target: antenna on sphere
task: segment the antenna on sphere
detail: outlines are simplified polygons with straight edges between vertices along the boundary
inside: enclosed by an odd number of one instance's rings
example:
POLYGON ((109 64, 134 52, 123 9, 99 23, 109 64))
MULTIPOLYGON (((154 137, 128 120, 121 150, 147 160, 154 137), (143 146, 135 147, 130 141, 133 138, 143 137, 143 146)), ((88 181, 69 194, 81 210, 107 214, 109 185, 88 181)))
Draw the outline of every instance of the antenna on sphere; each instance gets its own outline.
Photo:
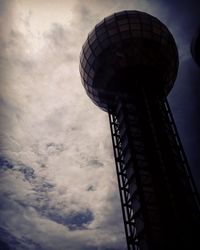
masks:
POLYGON ((199 198, 176 128, 166 97, 172 88, 175 81, 178 69, 178 54, 176 44, 172 35, 166 26, 156 18, 146 13, 138 11, 123 11, 111 15, 102 20, 90 33, 82 49, 80 62, 80 71, 83 85, 87 94, 95 104, 108 113, 109 117, 114 153, 127 244, 128 249, 141 250, 153 250, 192 249, 198 241, 200 219, 199 206, 199 198))

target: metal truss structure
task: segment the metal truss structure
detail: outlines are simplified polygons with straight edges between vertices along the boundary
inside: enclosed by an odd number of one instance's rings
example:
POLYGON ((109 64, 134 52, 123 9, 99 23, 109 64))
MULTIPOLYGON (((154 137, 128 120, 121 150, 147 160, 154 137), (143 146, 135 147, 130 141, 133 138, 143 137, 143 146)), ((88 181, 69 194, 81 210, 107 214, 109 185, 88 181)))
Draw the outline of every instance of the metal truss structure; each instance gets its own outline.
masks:
POLYGON ((114 109, 109 109, 109 116, 113 146, 122 208, 128 250, 150 249, 154 250, 173 249, 190 249, 191 245, 195 240, 195 224, 199 219, 199 197, 191 174, 188 165, 177 131, 167 100, 161 101, 152 99, 143 91, 133 99, 127 98, 118 100, 118 106, 114 109))

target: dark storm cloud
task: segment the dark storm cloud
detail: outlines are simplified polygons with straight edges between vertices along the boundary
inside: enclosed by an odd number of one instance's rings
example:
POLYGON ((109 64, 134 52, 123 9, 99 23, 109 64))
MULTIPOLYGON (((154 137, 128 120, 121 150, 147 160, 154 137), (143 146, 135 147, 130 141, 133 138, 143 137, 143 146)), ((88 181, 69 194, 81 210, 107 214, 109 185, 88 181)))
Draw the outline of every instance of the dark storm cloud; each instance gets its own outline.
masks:
MULTIPOLYGON (((179 0, 175 1, 170 0, 168 1, 161 1, 160 4, 160 10, 163 15, 166 19, 167 25, 168 27, 172 28, 173 31, 180 50, 184 50, 186 48, 182 48, 183 44, 186 43, 190 43, 197 29, 200 25, 200 1, 196 0, 187 1, 183 1, 179 0)), ((178 51, 181 52, 183 51, 178 51)))
POLYGON ((40 246, 41 245, 37 243, 32 240, 31 238, 27 237, 24 236, 23 238, 19 239, 11 234, 10 232, 6 230, 0 229, 0 234, 2 238, 5 241, 0 241, 0 249, 3 250, 12 250, 16 249, 25 250, 29 249, 32 250, 38 249, 36 250, 46 250, 40 246), (6 242, 9 242, 9 244, 4 243, 6 242))
POLYGON ((164 8, 169 9, 169 12, 167 12, 168 16, 168 19, 172 18, 172 19, 176 20, 184 27, 185 27, 185 30, 187 33, 191 31, 186 29, 188 28, 187 27, 193 28, 194 25, 195 27, 200 20, 199 12, 200 14, 200 2, 197 0, 192 0, 188 1, 180 0, 172 1, 174 0, 169 0, 167 1, 156 1, 161 3, 161 7, 163 5, 164 8), (185 26, 186 25, 187 25, 189 26, 185 26))
MULTIPOLYGON (((18 203, 25 207, 31 205, 31 203, 34 208, 34 204, 33 200, 35 200, 39 201, 39 200, 43 201, 42 204, 48 203, 48 193, 50 193, 55 186, 52 184, 48 182, 43 180, 44 179, 39 176, 37 176, 33 168, 19 163, 16 164, 9 160, 5 157, 1 155, 0 158, 0 177, 1 177, 7 174, 8 175, 16 176, 21 179, 25 184, 26 182, 31 185, 30 186, 32 190, 33 191, 31 195, 28 195, 26 200, 22 200, 18 198, 16 199, 18 203)), ((5 199, 11 195, 9 188, 5 193, 1 193, 0 196, 1 198, 0 203, 4 205, 4 209, 6 205, 5 199)), ((39 212, 41 208, 40 206, 39 206, 35 208, 37 208, 39 212)), ((9 185, 9 183, 6 184, 9 185)))
POLYGON ((200 1, 171 1, 162 1, 160 7, 166 9, 167 13, 167 25, 171 27, 174 36, 178 46, 180 62, 178 76, 174 87, 169 98, 171 106, 181 139, 189 161, 194 178, 200 191, 200 171, 199 167, 200 157, 200 118, 199 114, 200 108, 200 70, 194 62, 191 56, 190 49, 191 42, 200 24, 200 1))
POLYGON ((87 226, 94 220, 94 216, 91 210, 87 209, 89 210, 71 213, 71 214, 66 216, 62 216, 57 213, 53 212, 49 212, 48 215, 48 216, 51 220, 55 221, 60 224, 67 226, 70 230, 82 230, 87 229, 86 226, 87 226))
POLYGON ((171 106, 178 129, 188 160, 190 164, 193 176, 200 191, 200 181, 199 183, 200 175, 199 163, 200 161, 200 118, 199 114, 200 108, 200 71, 194 63, 191 58, 186 61, 181 63, 179 76, 179 80, 176 84, 171 94, 170 98, 170 102, 171 106))
MULTIPOLYGON (((8 244, 7 244, 1 240, 0 241, 0 249, 7 250, 11 249, 9 248, 8 244)), ((1 235, 1 231, 0 233, 1 235)))
MULTIPOLYGON (((0 227, 0 239, 1 237, 0 244, 0 249, 3 250, 12 250, 16 249, 25 250, 29 249, 30 250, 36 250, 34 249, 40 250, 44 250, 44 248, 41 248, 40 244, 31 239, 30 235, 25 235, 24 233, 23 237, 19 237, 14 235, 13 233, 13 229, 8 227, 6 227, 6 223, 4 219, 0 217, 1 226, 0 227)), ((0 212, 3 213, 5 208, 7 212, 8 210, 10 215, 12 214, 12 210, 16 211, 14 212, 16 213, 20 213, 22 219, 23 215, 24 217, 24 212, 26 208, 26 207, 21 206, 21 204, 17 203, 6 197, 1 197, 1 203, 4 206, 0 205, 0 212)), ((22 227, 26 227, 25 223, 22 227)), ((18 227, 20 228, 20 224, 18 227)))
POLYGON ((24 180, 30 182, 34 179, 36 179, 36 176, 33 168, 26 166, 22 164, 18 164, 16 165, 14 164, 3 156, 0 156, 0 170, 2 171, 11 170, 15 172, 17 172, 23 175, 24 180))
MULTIPOLYGON (((28 207, 32 207, 42 216, 48 219, 57 223, 66 226, 70 230, 86 230, 88 225, 94 220, 93 212, 89 209, 78 211, 72 211, 69 213, 61 213, 59 206, 55 204, 51 205, 50 200, 50 193, 54 190, 55 186, 52 184, 45 181, 40 177, 36 175, 34 169, 30 167, 26 166, 22 164, 15 164, 10 161, 1 155, 0 160, 0 177, 6 173, 7 170, 9 175, 17 176, 23 180, 23 182, 27 182, 31 185, 33 193, 29 193, 26 199, 14 198, 13 196, 13 200, 15 200, 15 205, 9 196, 12 196, 12 192, 0 193, 0 211, 3 212, 8 209, 12 209, 13 208, 16 213, 16 208, 19 209, 22 207, 25 209, 28 207)), ((23 240, 27 243, 25 244, 30 243, 28 238, 23 240)), ((12 243, 13 240, 7 238, 7 242, 12 243)), ((4 227, 0 227, 0 232, 4 231, 4 227)), ((36 249, 34 243, 32 241, 33 249, 36 249)), ((12 235, 8 234, 7 237, 9 236, 14 238, 12 235)), ((16 240, 15 239, 15 244, 18 244, 16 240)), ((19 243, 23 246, 22 242, 19 243)), ((9 183, 6 184, 9 185, 9 183)))

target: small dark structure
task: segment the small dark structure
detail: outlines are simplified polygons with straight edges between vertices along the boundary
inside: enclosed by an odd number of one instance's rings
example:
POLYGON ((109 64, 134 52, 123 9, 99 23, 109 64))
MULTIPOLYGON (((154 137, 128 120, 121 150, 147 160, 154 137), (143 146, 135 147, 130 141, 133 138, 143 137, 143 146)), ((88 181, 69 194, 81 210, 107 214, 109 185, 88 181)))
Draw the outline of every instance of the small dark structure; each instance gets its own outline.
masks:
POLYGON ((81 57, 80 71, 83 84, 88 95, 97 106, 108 112, 109 116, 114 152, 123 215, 128 249, 140 250, 153 249, 151 250, 194 249, 198 235, 199 223, 199 199, 177 131, 166 97, 173 86, 178 70, 178 56, 176 44, 168 28, 156 18, 148 14, 137 11, 123 11, 109 16, 96 25, 83 46, 81 57))
POLYGON ((200 67, 200 27, 197 32, 192 41, 191 46, 191 52, 194 59, 198 66, 200 67))

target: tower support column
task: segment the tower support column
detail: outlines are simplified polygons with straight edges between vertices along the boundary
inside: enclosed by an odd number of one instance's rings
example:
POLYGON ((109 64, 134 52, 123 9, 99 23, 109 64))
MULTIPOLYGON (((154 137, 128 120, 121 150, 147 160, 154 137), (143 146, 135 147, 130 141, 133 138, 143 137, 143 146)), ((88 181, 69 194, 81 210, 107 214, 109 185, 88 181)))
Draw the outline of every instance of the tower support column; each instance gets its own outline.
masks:
POLYGON ((184 155, 172 116, 167 100, 161 100, 151 97, 147 90, 139 89, 136 94, 130 97, 122 98, 117 101, 118 106, 109 110, 109 116, 119 187, 123 215, 128 249, 140 249, 144 250, 149 249, 155 250, 156 249, 190 249, 192 243, 197 239, 195 235, 197 224, 199 220, 198 195, 184 155))

